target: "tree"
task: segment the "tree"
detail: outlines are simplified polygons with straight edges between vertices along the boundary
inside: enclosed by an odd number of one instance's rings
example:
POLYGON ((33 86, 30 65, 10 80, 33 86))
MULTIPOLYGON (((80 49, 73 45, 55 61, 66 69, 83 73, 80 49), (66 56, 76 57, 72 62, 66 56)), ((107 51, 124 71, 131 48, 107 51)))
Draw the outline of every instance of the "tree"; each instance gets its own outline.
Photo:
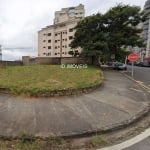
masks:
POLYGON ((102 21, 103 21, 103 15, 101 14, 97 14, 92 16, 87 17, 83 20, 79 22, 75 28, 76 30, 74 38, 72 42, 71 43, 71 47, 74 48, 80 47, 82 48, 82 52, 81 55, 85 56, 89 56, 92 57, 93 62, 94 60, 96 58, 94 57, 103 55, 108 52, 108 46, 107 42, 108 36, 106 32, 103 31, 105 31, 105 27, 102 21))
POLYGON ((136 6, 132 6, 120 4, 116 6, 107 11, 104 15, 99 13, 95 15, 89 16, 79 22, 75 28, 76 30, 73 41, 71 43, 71 47, 74 48, 81 47, 82 51, 81 55, 87 56, 91 56, 94 60, 96 56, 97 57, 105 58, 110 59, 112 55, 119 56, 119 52, 120 53, 122 48, 124 48, 128 46, 143 46, 143 41, 139 34, 140 34, 142 30, 136 27, 141 22, 145 20, 145 16, 144 15, 140 10, 140 8, 136 6))
POLYGON ((144 40, 140 37, 140 32, 141 34, 142 30, 141 28, 137 28, 138 25, 145 20, 145 18, 144 14, 140 11, 140 7, 134 6, 124 5, 120 4, 115 7, 111 8, 108 12, 107 11, 104 15, 106 21, 107 27, 107 31, 109 34, 109 36, 108 43, 111 54, 110 55, 114 54, 116 57, 116 59, 120 59, 116 56, 120 56, 120 52, 121 54, 124 47, 124 50, 127 46, 131 46, 133 47, 135 46, 142 47, 145 45, 143 44, 144 40))

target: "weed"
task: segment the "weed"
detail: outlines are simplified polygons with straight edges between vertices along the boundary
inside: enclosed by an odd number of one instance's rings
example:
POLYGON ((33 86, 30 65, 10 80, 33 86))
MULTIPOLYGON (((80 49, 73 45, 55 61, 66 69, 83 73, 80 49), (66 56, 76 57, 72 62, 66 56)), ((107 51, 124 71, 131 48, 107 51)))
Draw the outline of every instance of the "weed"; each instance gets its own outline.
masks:
POLYGON ((90 141, 90 145, 92 145, 92 147, 104 146, 108 144, 108 141, 104 138, 99 135, 95 135, 97 136, 93 136, 90 141))

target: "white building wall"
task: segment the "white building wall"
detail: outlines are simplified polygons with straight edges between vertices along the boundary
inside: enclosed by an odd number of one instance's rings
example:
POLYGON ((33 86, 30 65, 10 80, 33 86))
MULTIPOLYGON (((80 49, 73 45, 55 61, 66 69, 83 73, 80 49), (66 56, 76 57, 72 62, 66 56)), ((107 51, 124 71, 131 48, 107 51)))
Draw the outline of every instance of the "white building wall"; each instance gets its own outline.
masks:
MULTIPOLYGON (((59 11, 55 12, 55 17, 54 21, 55 21, 54 25, 48 26, 45 28, 44 28, 38 32, 38 56, 43 57, 72 57, 68 52, 72 50, 70 46, 70 44, 73 39, 73 38, 75 31, 74 27, 76 26, 77 22, 83 18, 84 12, 84 7, 83 5, 79 5, 79 6, 71 8, 63 8, 62 11, 59 11), (69 13, 67 12, 73 12, 76 17, 69 17, 69 13)), ((77 50, 81 53, 81 49, 79 47, 78 49, 74 49, 73 51, 77 50)))
MULTIPOLYGON (((150 57, 150 14, 149 17, 144 23, 143 30, 143 35, 145 42, 146 46, 146 50, 145 55, 146 53, 145 57, 150 57)), ((148 0, 145 2, 144 9, 145 13, 150 13, 150 0, 148 0)))

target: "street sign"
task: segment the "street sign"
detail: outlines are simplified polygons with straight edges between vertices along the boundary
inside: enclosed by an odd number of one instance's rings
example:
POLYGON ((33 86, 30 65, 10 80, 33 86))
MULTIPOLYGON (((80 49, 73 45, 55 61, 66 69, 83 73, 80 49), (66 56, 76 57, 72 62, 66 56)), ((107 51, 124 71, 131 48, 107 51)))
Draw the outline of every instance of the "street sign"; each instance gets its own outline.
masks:
POLYGON ((133 53, 129 55, 128 56, 128 60, 132 62, 132 76, 133 78, 134 70, 134 61, 138 60, 139 58, 139 56, 137 54, 133 53))
POLYGON ((139 56, 137 54, 133 53, 129 55, 128 56, 128 60, 132 62, 133 62, 139 59, 139 56))

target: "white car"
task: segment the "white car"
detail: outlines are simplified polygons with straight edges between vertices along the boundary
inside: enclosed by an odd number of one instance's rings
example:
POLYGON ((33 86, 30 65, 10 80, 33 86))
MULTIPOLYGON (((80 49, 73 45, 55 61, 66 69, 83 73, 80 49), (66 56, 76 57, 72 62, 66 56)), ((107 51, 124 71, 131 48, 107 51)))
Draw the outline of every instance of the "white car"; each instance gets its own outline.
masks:
POLYGON ((127 70, 127 68, 126 64, 118 62, 117 62, 113 64, 113 69, 116 70, 127 70))

